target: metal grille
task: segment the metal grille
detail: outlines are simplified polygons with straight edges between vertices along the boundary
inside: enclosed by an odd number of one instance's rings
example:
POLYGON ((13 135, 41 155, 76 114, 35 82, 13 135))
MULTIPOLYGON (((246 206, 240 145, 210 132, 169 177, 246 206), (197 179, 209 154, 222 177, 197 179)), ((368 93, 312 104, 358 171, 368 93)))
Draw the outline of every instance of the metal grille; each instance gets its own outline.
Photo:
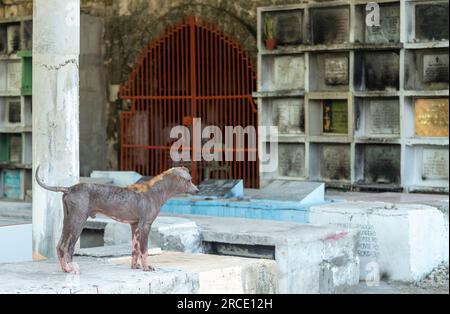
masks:
MULTIPOLYGON (((121 113, 121 169, 135 171, 146 176, 154 176, 172 167, 181 165, 190 168, 194 181, 198 183, 206 179, 243 179, 246 187, 259 188, 259 161, 249 161, 248 151, 257 152, 257 144, 246 136, 244 146, 245 161, 236 161, 237 150, 235 143, 231 152, 221 149, 222 161, 193 161, 175 164, 170 157, 170 149, 175 140, 170 138, 170 131, 174 126, 183 125, 192 129, 193 118, 201 118, 202 128, 210 125, 219 127, 225 137, 225 126, 258 127, 257 110, 252 94, 256 87, 256 73, 248 55, 235 41, 221 32, 215 27, 196 18, 192 17, 164 33, 162 37, 149 44, 143 51, 134 65, 127 83, 121 85, 119 98, 130 100, 132 104, 132 111, 121 113), (225 161, 225 153, 233 154, 233 161, 225 161)), ((234 142, 239 139, 234 133, 233 138, 234 142)), ((192 145, 189 149, 192 157, 192 145)))

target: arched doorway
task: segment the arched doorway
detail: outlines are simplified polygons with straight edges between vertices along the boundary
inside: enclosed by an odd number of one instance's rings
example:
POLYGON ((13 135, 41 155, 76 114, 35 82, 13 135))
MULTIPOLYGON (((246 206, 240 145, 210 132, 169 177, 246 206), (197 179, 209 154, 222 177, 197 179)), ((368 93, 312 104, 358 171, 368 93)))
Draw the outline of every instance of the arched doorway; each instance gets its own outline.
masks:
POLYGON ((237 134, 233 134, 232 162, 229 157, 230 150, 220 149, 221 161, 205 161, 173 162, 169 152, 175 140, 170 138, 170 132, 174 126, 182 125, 192 129, 192 124, 195 118, 201 118, 202 128, 206 126, 217 126, 225 137, 225 127, 229 126, 246 128, 252 125, 257 131, 258 121, 257 109, 252 94, 256 89, 256 72, 249 57, 234 40, 222 33, 215 27, 193 17, 164 32, 161 38, 154 41, 144 48, 133 68, 127 82, 121 85, 119 98, 130 100, 132 104, 132 111, 121 113, 121 170, 132 170, 146 176, 154 176, 174 166, 184 166, 189 167, 196 184, 208 178, 221 179, 243 179, 247 188, 259 188, 259 161, 249 159, 249 150, 257 155, 257 134, 255 142, 249 137, 244 138, 244 161, 237 161, 237 155, 242 153, 242 149, 236 149, 237 134))

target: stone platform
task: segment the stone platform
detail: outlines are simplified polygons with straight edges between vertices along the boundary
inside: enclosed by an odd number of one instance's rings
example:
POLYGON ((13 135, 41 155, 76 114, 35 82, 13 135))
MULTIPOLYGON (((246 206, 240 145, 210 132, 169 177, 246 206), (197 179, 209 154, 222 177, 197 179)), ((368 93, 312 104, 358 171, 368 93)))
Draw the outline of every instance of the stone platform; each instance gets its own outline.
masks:
POLYGON ((209 255, 165 252, 161 254, 149 257, 150 263, 157 268, 155 272, 146 273, 140 270, 131 270, 129 258, 120 258, 116 259, 79 257, 75 260, 82 270, 80 275, 65 274, 60 271, 59 264, 56 260, 49 261, 8 264, 0 264, 0 293, 31 294, 162 294, 228 293, 232 294, 273 293, 278 293, 276 267, 272 261, 209 255))

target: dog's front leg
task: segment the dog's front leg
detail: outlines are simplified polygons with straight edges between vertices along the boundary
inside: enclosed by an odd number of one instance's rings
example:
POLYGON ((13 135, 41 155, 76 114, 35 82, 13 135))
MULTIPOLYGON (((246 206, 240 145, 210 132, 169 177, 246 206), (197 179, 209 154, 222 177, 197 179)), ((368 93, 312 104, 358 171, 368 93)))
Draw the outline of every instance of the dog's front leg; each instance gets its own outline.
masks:
POLYGON ((151 226, 151 224, 145 223, 141 224, 140 222, 138 229, 139 229, 139 241, 140 257, 142 268, 145 272, 154 271, 154 268, 149 265, 147 260, 148 256, 148 240, 150 232, 151 226))
POLYGON ((140 267, 139 262, 140 252, 139 231, 138 225, 136 222, 135 224, 131 224, 132 238, 132 257, 131 268, 134 269, 139 269, 140 267))

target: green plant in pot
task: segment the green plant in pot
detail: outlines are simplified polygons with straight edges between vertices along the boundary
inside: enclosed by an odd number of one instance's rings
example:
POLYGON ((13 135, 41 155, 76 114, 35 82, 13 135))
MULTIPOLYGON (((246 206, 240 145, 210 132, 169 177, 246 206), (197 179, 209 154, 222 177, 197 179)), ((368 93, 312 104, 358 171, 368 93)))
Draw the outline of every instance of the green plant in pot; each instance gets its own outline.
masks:
POLYGON ((268 16, 265 17, 264 25, 265 41, 265 45, 268 50, 275 50, 277 47, 277 40, 274 36, 273 25, 273 19, 268 16))

